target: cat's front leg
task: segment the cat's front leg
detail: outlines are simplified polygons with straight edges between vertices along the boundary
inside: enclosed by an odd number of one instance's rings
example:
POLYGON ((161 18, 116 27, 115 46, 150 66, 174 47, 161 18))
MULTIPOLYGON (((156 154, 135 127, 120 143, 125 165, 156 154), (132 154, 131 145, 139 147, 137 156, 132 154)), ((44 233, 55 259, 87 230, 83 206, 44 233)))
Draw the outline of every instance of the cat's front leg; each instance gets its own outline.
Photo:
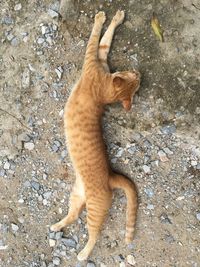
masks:
POLYGON ((98 49, 100 36, 102 28, 103 25, 106 19, 105 13, 101 11, 95 15, 95 20, 93 28, 90 36, 86 50, 84 65, 84 69, 87 70, 90 65, 91 62, 96 62, 98 57, 98 49))

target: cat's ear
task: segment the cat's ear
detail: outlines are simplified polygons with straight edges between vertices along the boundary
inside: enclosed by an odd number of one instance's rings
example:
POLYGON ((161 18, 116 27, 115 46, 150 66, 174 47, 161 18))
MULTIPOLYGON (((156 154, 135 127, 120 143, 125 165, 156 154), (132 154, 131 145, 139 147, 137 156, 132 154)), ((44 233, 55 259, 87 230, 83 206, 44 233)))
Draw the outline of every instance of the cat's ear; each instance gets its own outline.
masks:
POLYGON ((122 87, 125 82, 125 80, 121 77, 117 75, 117 77, 116 75, 113 79, 113 84, 115 88, 119 88, 122 87))
POLYGON ((132 101, 131 99, 125 99, 127 100, 123 100, 122 103, 123 106, 126 111, 129 111, 131 109, 132 101))

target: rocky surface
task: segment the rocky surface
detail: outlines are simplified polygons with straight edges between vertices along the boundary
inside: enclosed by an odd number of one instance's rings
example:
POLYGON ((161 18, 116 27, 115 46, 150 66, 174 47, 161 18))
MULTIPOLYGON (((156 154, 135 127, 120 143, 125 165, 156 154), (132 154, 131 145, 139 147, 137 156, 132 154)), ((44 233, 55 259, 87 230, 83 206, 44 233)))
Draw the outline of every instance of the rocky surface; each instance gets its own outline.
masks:
POLYGON ((101 4, 97 1, 61 1, 61 7, 59 1, 8 1, 2 0, 0 4, 0 64, 0 235, 0 267, 50 267, 61 266, 75 267, 149 266, 199 267, 200 239, 199 235, 200 225, 200 147, 199 136, 200 109, 199 72, 200 38, 199 31, 200 17, 198 1, 126 1, 103 1, 101 4), (114 195, 114 201, 100 238, 88 262, 79 263, 75 257, 87 241, 86 212, 83 212, 77 222, 69 227, 63 232, 53 233, 49 231, 49 226, 60 219, 66 214, 70 191, 73 185, 74 175, 65 145, 63 130, 63 108, 73 84, 80 75, 85 49, 91 28, 94 15, 98 10, 106 11, 109 21, 118 8, 126 10, 126 21, 117 31, 110 57, 112 71, 139 68, 142 74, 141 88, 134 99, 132 111, 126 114, 119 104, 106 107, 103 126, 111 164, 114 169, 127 175, 137 183, 139 197, 139 207, 136 231, 133 243, 126 247, 124 243, 126 200, 123 192, 117 191, 114 195), (149 22, 153 12, 157 14, 164 30, 165 43, 160 43, 154 35, 149 22), (59 12, 65 21, 61 22, 59 12))

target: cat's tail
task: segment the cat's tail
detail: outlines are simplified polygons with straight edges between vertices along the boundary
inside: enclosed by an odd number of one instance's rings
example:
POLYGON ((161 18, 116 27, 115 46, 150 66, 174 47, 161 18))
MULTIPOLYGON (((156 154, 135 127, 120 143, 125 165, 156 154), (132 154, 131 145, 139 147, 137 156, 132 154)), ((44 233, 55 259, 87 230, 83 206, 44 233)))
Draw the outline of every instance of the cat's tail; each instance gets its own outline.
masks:
POLYGON ((133 236, 135 227, 136 219, 138 204, 138 200, 136 187, 133 181, 122 175, 118 174, 113 174, 115 175, 110 176, 109 183, 111 189, 123 189, 125 192, 127 200, 126 222, 126 235, 125 240, 126 244, 128 244, 133 241, 133 236))

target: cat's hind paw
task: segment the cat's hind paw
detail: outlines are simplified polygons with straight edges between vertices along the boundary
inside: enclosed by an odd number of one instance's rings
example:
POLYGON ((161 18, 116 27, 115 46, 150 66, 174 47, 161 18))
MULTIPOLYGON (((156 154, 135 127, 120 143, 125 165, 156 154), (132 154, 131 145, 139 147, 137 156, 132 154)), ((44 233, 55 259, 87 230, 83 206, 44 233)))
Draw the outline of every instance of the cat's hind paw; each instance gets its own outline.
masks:
POLYGON ((106 17, 105 12, 102 11, 98 12, 95 16, 95 22, 97 22, 103 25, 106 19, 106 17))

